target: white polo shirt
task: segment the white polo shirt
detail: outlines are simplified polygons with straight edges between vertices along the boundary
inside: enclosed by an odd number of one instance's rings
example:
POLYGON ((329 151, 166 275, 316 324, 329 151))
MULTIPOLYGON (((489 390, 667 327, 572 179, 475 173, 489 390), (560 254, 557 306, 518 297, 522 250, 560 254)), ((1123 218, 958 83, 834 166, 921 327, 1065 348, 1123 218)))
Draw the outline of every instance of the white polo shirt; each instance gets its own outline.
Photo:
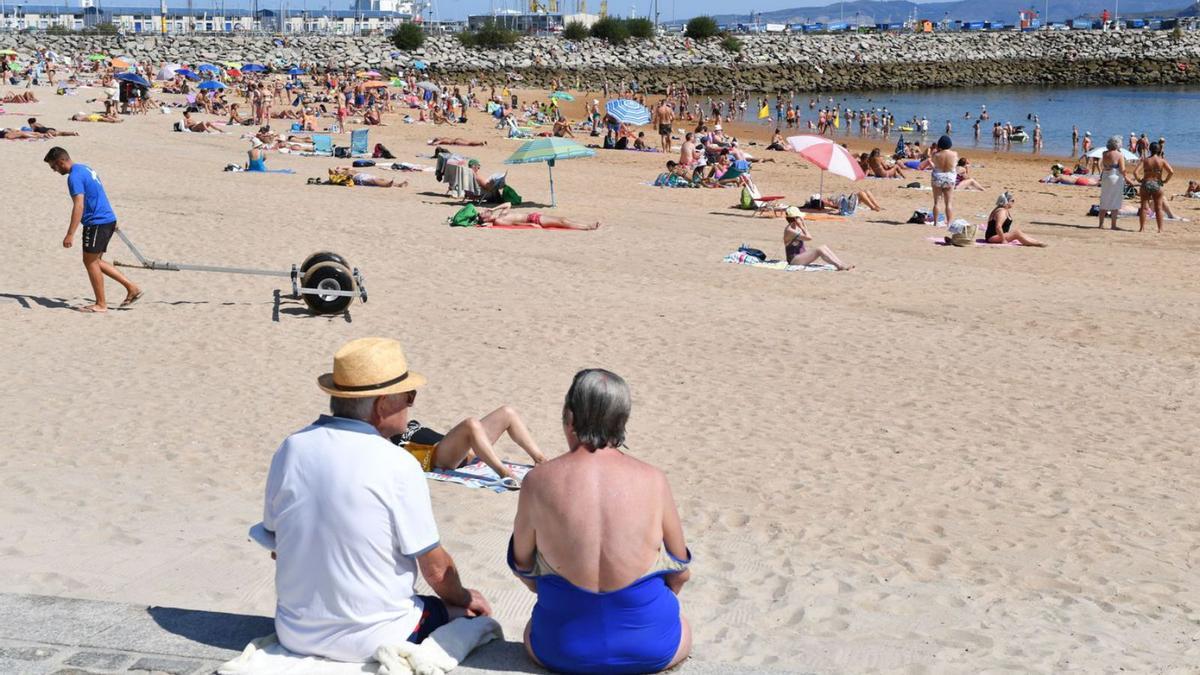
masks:
POLYGON ((416 628, 424 607, 415 594, 416 558, 438 546, 439 537, 424 476, 416 459, 378 434, 369 423, 324 415, 313 424, 287 438, 273 456, 267 482, 263 525, 276 536, 276 631, 281 644, 293 652, 351 662, 369 661, 379 645, 403 643, 416 628))

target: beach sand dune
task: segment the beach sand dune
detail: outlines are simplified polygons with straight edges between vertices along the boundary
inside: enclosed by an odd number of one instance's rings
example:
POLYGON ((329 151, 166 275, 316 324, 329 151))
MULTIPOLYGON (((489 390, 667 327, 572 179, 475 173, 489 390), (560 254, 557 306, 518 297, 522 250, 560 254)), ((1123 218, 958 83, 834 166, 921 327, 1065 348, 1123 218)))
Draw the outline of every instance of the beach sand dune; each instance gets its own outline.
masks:
MULTIPOLYGON (((246 144, 236 137, 169 133, 174 117, 152 115, 113 125, 60 123, 79 103, 52 97, 30 109, 44 121, 85 134, 60 143, 100 173, 127 234, 152 258, 285 270, 316 250, 337 250, 363 270, 372 297, 341 316, 313 317, 272 278, 131 270, 147 294, 134 310, 86 317, 67 310, 90 295, 77 253, 60 248, 69 210, 65 182, 40 161, 53 142, 0 144, 6 251, 0 294, 3 401, 10 422, 0 456, 0 577, 6 590, 260 613, 273 611, 272 562, 244 533, 261 516, 263 483, 271 454, 283 436, 314 419, 328 404, 314 384, 340 343, 366 335, 397 336, 429 383, 414 416, 437 428, 508 403, 518 407, 548 454, 562 452, 560 405, 575 370, 600 365, 625 375, 634 390, 629 451, 668 471, 697 564, 682 603, 695 628, 697 657, 820 672, 1189 671, 1200 661, 1200 593, 1197 589, 1200 408, 1200 295, 1194 271, 1200 231, 1195 222, 1171 222, 1165 235, 1090 230, 1096 189, 1040 185, 1043 163, 972 152, 987 193, 956 193, 960 215, 981 223, 1001 187, 1019 195, 1014 218, 1049 249, 939 247, 925 240, 943 231, 901 222, 931 202, 930 193, 900 190, 897 181, 867 181, 886 211, 811 223, 813 235, 859 268, 851 273, 786 274, 721 263, 742 243, 780 255, 783 222, 733 211, 737 190, 659 190, 648 186, 665 156, 609 152, 556 166, 559 214, 605 223, 597 233, 452 230, 444 221, 456 208, 430 174, 406 174, 410 187, 391 190, 304 185, 341 161, 271 155, 271 167, 296 169, 295 176, 224 174, 223 164, 244 161, 246 144)), ((444 541, 471 584, 490 596, 509 635, 517 636, 534 601, 503 566, 516 497, 433 483, 431 490, 444 541)), ((755 170, 760 188, 798 203, 816 190, 818 173, 791 155, 755 170)), ((422 161, 426 138, 445 129, 418 125, 371 129, 402 161, 422 161)), ((452 133, 490 141, 470 151, 490 174, 514 148, 481 119, 452 133)), ((548 202, 546 168, 509 166, 509 181, 531 202, 548 202)), ((1200 202, 1175 201, 1177 214, 1196 219, 1200 202)), ((851 184, 827 176, 825 185, 841 192, 851 184)), ((132 259, 116 241, 108 258, 132 259)))

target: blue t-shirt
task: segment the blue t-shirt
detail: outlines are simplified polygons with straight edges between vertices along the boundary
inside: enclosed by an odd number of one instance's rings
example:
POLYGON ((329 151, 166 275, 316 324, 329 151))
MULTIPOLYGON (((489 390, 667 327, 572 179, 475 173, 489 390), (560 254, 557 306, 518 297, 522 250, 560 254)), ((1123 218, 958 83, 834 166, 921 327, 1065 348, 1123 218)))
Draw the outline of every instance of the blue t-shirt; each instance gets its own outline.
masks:
POLYGON ((86 227, 115 223, 117 218, 109 202, 104 189, 96 173, 86 165, 74 164, 68 175, 68 185, 69 193, 72 198, 80 194, 84 194, 84 209, 81 224, 86 227))

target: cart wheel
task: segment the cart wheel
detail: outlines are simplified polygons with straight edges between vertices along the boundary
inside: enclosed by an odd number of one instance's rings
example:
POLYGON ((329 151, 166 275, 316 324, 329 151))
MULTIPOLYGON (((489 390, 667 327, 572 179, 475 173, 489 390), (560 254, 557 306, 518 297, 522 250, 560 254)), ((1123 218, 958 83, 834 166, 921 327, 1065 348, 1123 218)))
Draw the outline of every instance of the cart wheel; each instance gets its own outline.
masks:
MULTIPOLYGON (((347 291, 354 291, 354 283, 350 270, 337 262, 327 261, 312 266, 303 277, 302 287, 308 289, 347 291)), ((344 311, 353 302, 353 296, 322 295, 302 291, 303 300, 313 314, 331 314, 344 311)))
POLYGON ((328 251, 322 251, 309 255, 302 263, 299 269, 302 276, 311 268, 318 264, 325 262, 335 262, 340 264, 349 269, 351 267, 348 261, 343 257, 336 253, 328 251))

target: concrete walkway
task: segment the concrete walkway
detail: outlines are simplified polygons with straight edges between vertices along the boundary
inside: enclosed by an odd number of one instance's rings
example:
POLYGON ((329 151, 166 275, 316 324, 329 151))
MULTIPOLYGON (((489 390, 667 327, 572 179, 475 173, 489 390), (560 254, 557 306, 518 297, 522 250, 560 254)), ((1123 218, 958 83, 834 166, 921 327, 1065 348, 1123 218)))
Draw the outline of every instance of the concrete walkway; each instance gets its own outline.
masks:
MULTIPOLYGON (((236 656, 250 640, 274 632, 272 618, 162 607, 148 607, 46 596, 0 593, 0 673, 20 673, 24 675, 81 675, 121 673, 166 673, 172 675, 198 675, 213 672, 218 665, 236 656)), ((474 653, 456 673, 544 673, 527 662, 520 643, 512 641, 494 642, 474 653)), ((702 663, 690 660, 680 671, 691 674, 777 672, 752 669, 732 664, 702 663)))

